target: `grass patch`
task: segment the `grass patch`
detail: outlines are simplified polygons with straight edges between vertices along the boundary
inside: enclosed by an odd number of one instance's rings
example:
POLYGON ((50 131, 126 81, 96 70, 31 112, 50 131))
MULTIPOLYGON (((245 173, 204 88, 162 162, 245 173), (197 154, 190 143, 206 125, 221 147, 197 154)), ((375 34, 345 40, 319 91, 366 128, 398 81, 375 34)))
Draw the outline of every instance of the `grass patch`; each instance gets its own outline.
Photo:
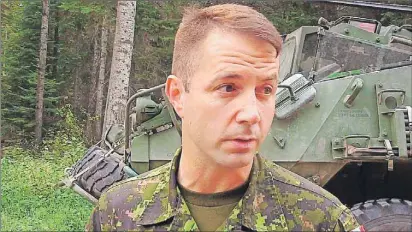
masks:
POLYGON ((81 149, 77 146, 73 146, 75 152, 70 154, 70 152, 58 153, 56 154, 55 150, 48 152, 51 148, 47 148, 38 155, 31 153, 20 148, 13 147, 5 150, 3 159, 1 161, 2 166, 1 171, 1 187, 2 191, 1 204, 1 231, 84 231, 84 227, 88 220, 92 210, 93 205, 72 190, 65 188, 57 187, 57 183, 64 177, 64 169, 74 164, 84 153, 84 149, 81 149))

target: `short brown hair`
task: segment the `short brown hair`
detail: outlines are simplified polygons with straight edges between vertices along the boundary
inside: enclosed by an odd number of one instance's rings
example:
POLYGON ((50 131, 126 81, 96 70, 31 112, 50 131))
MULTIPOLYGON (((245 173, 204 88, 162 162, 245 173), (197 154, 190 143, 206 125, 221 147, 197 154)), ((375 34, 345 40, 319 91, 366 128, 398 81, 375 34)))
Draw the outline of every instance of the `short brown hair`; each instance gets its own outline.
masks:
POLYGON ((176 34, 173 57, 172 70, 172 74, 182 79, 187 92, 189 88, 189 78, 194 72, 198 64, 194 61, 198 59, 197 49, 211 30, 216 28, 221 29, 227 29, 249 34, 260 38, 272 44, 280 55, 282 41, 279 33, 270 21, 263 15, 250 7, 236 4, 223 4, 208 7, 201 9, 197 7, 193 6, 186 8, 180 25, 176 34))

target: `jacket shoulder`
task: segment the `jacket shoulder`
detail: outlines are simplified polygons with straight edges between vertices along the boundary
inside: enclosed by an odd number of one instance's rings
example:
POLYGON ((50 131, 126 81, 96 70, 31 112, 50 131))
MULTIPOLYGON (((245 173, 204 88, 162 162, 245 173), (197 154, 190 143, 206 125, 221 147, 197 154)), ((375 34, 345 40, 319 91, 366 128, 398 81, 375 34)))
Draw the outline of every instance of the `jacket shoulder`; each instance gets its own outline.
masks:
POLYGON ((130 210, 142 201, 151 199, 158 186, 162 183, 168 180, 167 178, 172 164, 168 163, 164 165, 157 168, 141 174, 138 176, 126 179, 115 184, 108 188, 101 196, 99 200, 98 205, 104 210, 108 210, 110 211, 114 208, 119 208, 125 210, 130 210))
POLYGON ((159 167, 146 172, 134 177, 129 178, 125 180, 119 182, 109 187, 106 192, 109 193, 118 191, 122 191, 122 189, 126 188, 129 186, 140 186, 151 183, 151 184, 160 182, 160 181, 164 179, 162 177, 167 173, 169 173, 171 167, 171 163, 170 162, 168 163, 163 165, 159 167))
POLYGON ((292 230, 333 230, 338 225, 343 225, 345 230, 351 230, 359 226, 356 220, 350 210, 345 205, 340 202, 338 198, 321 187, 298 175, 284 168, 269 161, 265 161, 265 167, 268 175, 270 175, 273 182, 274 187, 271 188, 276 192, 278 204, 282 205, 282 210, 285 215, 287 222, 292 230))
POLYGON ((169 163, 160 167, 132 178, 120 182, 115 184, 102 194, 97 204, 94 214, 96 219, 92 219, 92 225, 101 226, 102 230, 118 230, 114 228, 120 227, 118 228, 137 228, 135 221, 146 208, 146 202, 152 202, 156 191, 162 191, 168 179, 167 180, 171 165, 169 163))
POLYGON ((310 181, 305 178, 294 173, 272 162, 265 160, 265 165, 272 174, 273 179, 284 184, 286 186, 288 186, 289 191, 294 191, 298 192, 302 194, 304 192, 308 194, 312 194, 325 199, 329 200, 337 205, 341 205, 341 202, 332 194, 320 186, 310 181))

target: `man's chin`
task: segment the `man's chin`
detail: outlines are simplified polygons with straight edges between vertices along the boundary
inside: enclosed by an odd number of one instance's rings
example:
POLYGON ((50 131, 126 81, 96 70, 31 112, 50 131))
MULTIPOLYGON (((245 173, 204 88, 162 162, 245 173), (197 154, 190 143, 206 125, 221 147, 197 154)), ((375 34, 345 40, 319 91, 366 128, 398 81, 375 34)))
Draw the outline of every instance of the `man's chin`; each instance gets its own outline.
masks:
POLYGON ((240 168, 245 167, 249 165, 253 162, 253 157, 254 159, 255 152, 251 151, 250 152, 242 153, 226 153, 221 157, 219 157, 219 162, 218 160, 219 165, 229 168, 240 168))

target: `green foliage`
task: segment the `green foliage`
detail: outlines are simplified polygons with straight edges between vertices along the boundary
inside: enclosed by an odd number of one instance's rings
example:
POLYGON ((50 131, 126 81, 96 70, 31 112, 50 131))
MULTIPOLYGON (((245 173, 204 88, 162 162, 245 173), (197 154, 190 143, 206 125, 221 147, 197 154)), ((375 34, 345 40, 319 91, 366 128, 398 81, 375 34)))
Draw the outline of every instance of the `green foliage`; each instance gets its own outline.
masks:
POLYGON ((383 24, 381 25, 387 26, 391 24, 399 26, 406 24, 412 24, 412 15, 411 13, 410 17, 405 17, 404 15, 393 13, 395 12, 385 12, 380 15, 380 19, 377 19, 383 24))
POLYGON ((72 111, 70 104, 58 110, 58 114, 64 119, 57 126, 46 135, 42 146, 36 151, 14 146, 8 147, 4 149, 4 157, 2 160, 2 187, 2 207, 1 215, 2 223, 2 230, 6 231, 15 230, 33 231, 35 230, 48 231, 52 230, 67 231, 78 231, 82 230, 90 215, 93 206, 82 197, 78 195, 72 190, 56 186, 65 176, 65 168, 70 167, 85 154, 86 149, 82 137, 82 131, 72 111))
MULTIPOLYGON (((37 66, 39 49, 42 5, 41 1, 32 1, 19 0, 2 2, 6 7, 2 14, 2 37, 4 52, 2 58, 3 67, 2 78, 2 108, 1 112, 4 126, 2 133, 8 137, 31 139, 35 123, 36 90, 38 73, 37 66)), ((45 130, 53 129, 59 117, 57 109, 64 99, 70 99, 73 95, 74 74, 78 69, 83 83, 87 84, 90 77, 90 65, 87 61, 91 60, 92 52, 90 44, 85 41, 94 36, 97 26, 103 15, 111 15, 106 4, 115 4, 109 2, 78 0, 51 0, 49 6, 49 23, 48 52, 45 85, 43 126, 45 130)))
MULTIPOLYGON (((37 69, 37 64, 39 49, 42 5, 40 1, 8 1, 5 4, 11 7, 5 13, 5 19, 6 23, 5 30, 7 34, 3 35, 4 53, 4 69, 2 81, 5 87, 2 92, 2 98, 4 103, 2 106, 2 116, 5 124, 9 127, 13 127, 20 131, 19 135, 25 137, 30 135, 34 128, 34 115, 36 103, 37 69)), ((45 87, 45 116, 53 116, 55 109, 60 97, 57 90, 59 83, 54 80, 47 78, 50 74, 46 74, 45 87)))
MULTIPOLYGON (((57 183, 64 178, 64 169, 72 165, 84 154, 85 148, 78 138, 69 135, 64 131, 62 132, 58 131, 53 140, 50 134, 39 152, 27 150, 17 147, 9 147, 4 150, 4 157, 1 161, 2 168, 1 170, 2 182, 1 216, 2 226, 1 230, 6 231, 78 231, 82 230, 90 215, 93 206, 83 198, 69 189, 58 187, 57 183)), ((67 122, 72 123, 70 118, 67 122)))
POLYGON ((63 176, 64 168, 73 163, 75 157, 57 157, 49 156, 40 158, 29 152, 16 148, 10 148, 5 151, 5 158, 1 160, 2 168, 2 187, 1 211, 2 231, 52 231, 78 231, 83 230, 84 226, 90 215, 92 209, 92 205, 80 196, 76 194, 71 190, 57 187, 56 185, 63 176))
MULTIPOLYGON (((80 124, 74 114, 72 109, 70 105, 67 105, 60 109, 59 109, 57 114, 62 118, 55 126, 48 131, 43 142, 42 151, 42 155, 48 156, 52 156, 56 154, 60 154, 61 156, 65 156, 80 157, 85 151, 85 147, 82 128, 81 129, 80 124)), ((73 159, 73 164, 75 161, 73 159)))
POLYGON ((72 165, 84 155, 86 150, 82 136, 82 131, 74 115, 70 105, 66 105, 57 111, 62 120, 55 126, 54 130, 50 130, 46 135, 42 146, 36 150, 30 150, 14 146, 8 147, 4 149, 4 157, 2 161, 2 187, 1 212, 2 226, 1 230, 6 231, 16 230, 29 231, 58 231, 78 231, 83 230, 85 224, 89 218, 93 206, 81 196, 76 194, 73 190, 59 187, 56 184, 63 179, 65 175, 64 170, 72 165))
POLYGON ((79 0, 68 0, 61 2, 61 3, 59 7, 64 10, 71 13, 88 15, 89 13, 101 14, 105 13, 105 9, 104 6, 96 2, 87 2, 79 0))
POLYGON ((295 30, 299 27, 305 25, 316 25, 317 21, 319 17, 315 8, 315 7, 309 4, 302 1, 288 1, 282 0, 275 2, 261 2, 257 9, 263 14, 273 23, 281 34, 286 34, 291 32, 295 30), (283 10, 279 10, 280 7, 283 10))
POLYGON ((157 85, 164 81, 171 69, 172 58, 174 38, 177 28, 180 22, 181 14, 181 7, 187 4, 189 1, 176 0, 168 2, 160 3, 162 7, 156 6, 153 2, 147 1, 137 1, 135 47, 133 57, 134 66, 136 71, 134 76, 137 80, 136 88, 147 87, 157 85))

